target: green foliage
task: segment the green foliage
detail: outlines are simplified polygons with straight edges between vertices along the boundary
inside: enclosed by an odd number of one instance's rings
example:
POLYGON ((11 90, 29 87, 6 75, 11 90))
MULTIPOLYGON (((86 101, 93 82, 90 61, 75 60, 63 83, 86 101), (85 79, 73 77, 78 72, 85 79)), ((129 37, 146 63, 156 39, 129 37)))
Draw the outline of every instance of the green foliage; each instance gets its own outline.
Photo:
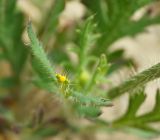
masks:
POLYGON ((160 63, 157 64, 145 70, 129 79, 124 82, 118 86, 113 88, 107 92, 107 94, 111 99, 116 98, 116 97, 121 95, 127 92, 131 92, 135 90, 135 91, 140 88, 144 86, 145 86, 145 84, 155 79, 159 78, 160 74, 159 70, 160 66, 160 63))
POLYGON ((78 31, 77 29, 78 35, 78 41, 77 46, 74 50, 77 54, 79 59, 78 70, 80 73, 84 71, 87 66, 90 60, 90 59, 87 58, 88 54, 89 56, 89 52, 93 46, 93 45, 96 41, 99 36, 99 34, 95 33, 96 25, 93 21, 94 17, 95 16, 91 16, 91 18, 90 16, 78 31))
MULTIPOLYGON (((56 86, 58 86, 57 84, 62 84, 62 85, 60 85, 60 92, 66 96, 67 97, 73 98, 73 100, 76 105, 76 111, 81 115, 88 117, 97 117, 101 114, 100 107, 103 106, 110 106, 111 104, 112 103, 108 100, 102 98, 89 96, 84 96, 86 95, 76 93, 76 90, 71 90, 68 86, 64 86, 63 84, 68 84, 67 85, 70 83, 59 83, 63 81, 57 82, 60 80, 55 78, 55 72, 54 74, 53 69, 50 64, 50 63, 47 58, 43 49, 35 35, 32 29, 31 23, 29 23, 27 28, 29 37, 31 41, 31 48, 30 48, 32 55, 32 66, 38 75, 41 80, 41 84, 43 87, 47 83, 51 84, 51 86, 54 86, 54 81, 56 84, 56 86)), ((103 54, 96 69, 95 73, 88 83, 90 88, 95 85, 96 80, 106 73, 106 71, 108 67, 105 56, 103 54)), ((87 21, 86 24, 87 25, 92 23, 87 21)), ((87 32, 83 35, 85 36, 89 33, 87 32)), ((84 91, 82 92, 88 92, 86 91, 88 90, 84 91)), ((82 67, 80 66, 79 66, 80 68, 82 67)))
POLYGON ((15 74, 16 77, 18 78, 19 73, 21 72, 24 66, 27 56, 27 50, 25 46, 23 44, 21 37, 23 30, 23 24, 24 18, 22 14, 23 13, 18 12, 15 10, 16 0, 10 0, 12 1, 6 0, 1 0, 0 3, 0 25, 0 33, 1 31, 0 38, 0 48, 2 48, 3 54, 3 58, 8 60, 11 66, 11 68, 15 74), (12 21, 12 25, 11 23, 12 21))
POLYGON ((39 129, 34 132, 34 135, 38 137, 38 139, 40 139, 50 136, 56 135, 58 133, 57 130, 56 130, 52 127, 48 127, 48 128, 44 130, 44 128, 39 129))
MULTIPOLYGON (((160 77, 160 65, 159 63, 139 73, 122 83, 118 86, 112 87, 106 92, 107 83, 115 81, 108 80, 108 76, 117 71, 124 66, 133 63, 133 60, 124 58, 125 51, 122 49, 117 49, 112 52, 109 48, 114 42, 123 37, 128 36, 133 36, 145 30, 149 25, 158 24, 160 20, 159 16, 149 17, 146 12, 139 20, 133 20, 132 18, 136 11, 155 1, 149 0, 82 0, 88 11, 84 18, 81 22, 75 23, 73 27, 66 26, 59 30, 59 17, 65 7, 65 0, 56 0, 50 4, 49 8, 42 14, 42 19, 41 23, 37 23, 36 27, 37 35, 35 34, 30 21, 27 26, 27 32, 30 42, 29 46, 25 47, 22 41, 22 36, 25 28, 24 26, 25 16, 16 8, 17 0, 0 0, 0 60, 5 63, 9 64, 9 74, 4 74, 0 72, 0 93, 0 132, 10 131, 17 134, 22 139, 44 139, 48 137, 57 135, 61 133, 65 135, 74 133, 82 135, 87 133, 87 138, 91 136, 90 134, 101 130, 112 131, 122 130, 147 137, 154 136, 159 134, 159 130, 155 128, 150 124, 160 122, 160 95, 159 90, 157 90, 155 107, 150 112, 138 115, 137 113, 141 106, 146 100, 146 96, 144 92, 146 84, 151 81, 160 77), (100 117, 102 113, 102 107, 111 107, 114 105, 110 99, 114 99, 127 92, 129 95, 128 107, 125 114, 113 121, 102 120, 100 117), (32 96, 36 94, 37 101, 43 92, 46 96, 39 103, 32 108, 32 96), (87 120, 91 122, 87 124, 81 124, 81 120, 87 120), (39 39, 43 42, 44 46, 40 43, 39 39), (28 63, 32 65, 24 65, 27 61, 28 63), (74 30, 78 27, 77 34, 74 30), (30 54, 29 60, 26 58, 30 54), (29 109, 29 113, 25 110, 29 109), (68 45, 70 48, 66 48, 68 45)), ((39 2, 36 0, 38 7, 42 9, 44 2, 39 2)), ((34 18, 32 22, 34 25, 34 18)))
POLYGON ((44 80, 44 82, 54 82, 56 78, 55 77, 54 71, 52 70, 54 70, 47 58, 47 57, 43 49, 41 44, 39 42, 35 35, 31 26, 31 23, 29 23, 27 29, 29 37, 31 41, 31 47, 32 57, 33 55, 32 60, 32 65, 41 80, 44 80))
POLYGON ((85 89, 86 92, 91 91, 91 89, 96 85, 94 84, 101 83, 105 80, 104 78, 106 74, 107 73, 109 68, 109 64, 107 63, 106 56, 103 54, 102 54, 99 60, 98 65, 97 65, 95 70, 94 70, 92 75, 85 89))
POLYGON ((134 61, 132 59, 128 58, 127 59, 123 57, 125 55, 125 51, 122 49, 117 49, 117 50, 109 52, 108 56, 107 54, 108 62, 112 63, 112 64, 109 69, 108 72, 108 74, 111 74, 117 70, 123 68, 125 66, 134 66, 134 61))
POLYGON ((110 73, 111 73, 120 68, 125 66, 129 66, 134 64, 134 62, 130 59, 128 59, 124 58, 124 54, 119 52, 119 56, 115 56, 118 58, 114 59, 113 60, 111 56, 115 53, 117 54, 117 51, 110 52, 110 51, 109 47, 116 41, 126 36, 134 36, 139 33, 143 31, 150 25, 156 24, 160 23, 160 17, 158 16, 151 18, 146 14, 144 14, 141 18, 137 20, 133 20, 132 18, 135 13, 138 10, 143 7, 154 2, 154 0, 121 0, 123 1, 117 0, 82 0, 83 4, 85 4, 89 11, 89 14, 95 14, 95 20, 98 25, 97 24, 97 29, 101 35, 96 46, 92 51, 97 57, 103 53, 106 53, 110 62, 114 64, 113 65, 110 69, 110 73))
POLYGON ((80 116, 86 117, 89 118, 94 118, 99 116, 100 114, 101 116, 101 112, 100 107, 105 106, 112 106, 112 104, 110 100, 103 98, 99 97, 95 97, 81 94, 79 93, 75 93, 74 95, 73 93, 73 98, 75 101, 75 108, 80 116))
POLYGON ((160 100, 160 94, 158 89, 156 95, 155 100, 155 104, 153 109, 149 112, 139 115, 137 115, 137 113, 139 109, 144 102, 146 98, 146 96, 144 92, 144 90, 140 90, 142 91, 139 91, 130 96, 129 101, 128 109, 127 110, 125 114, 117 120, 114 121, 113 124, 117 128, 127 130, 127 128, 130 132, 138 134, 146 137, 158 135, 160 133, 159 130, 151 127, 153 126, 149 124, 153 123, 152 124, 157 122, 160 121, 160 112, 159 108, 160 100))
POLYGON ((14 78, 8 77, 4 77, 6 78, 1 78, 0 81, 0 89, 1 87, 6 88, 10 88, 14 86, 15 86, 15 82, 16 82, 14 78))
POLYGON ((78 42, 78 46, 76 51, 78 52, 79 57, 79 61, 80 67, 83 67, 81 68, 82 70, 84 66, 85 68, 85 64, 82 63, 86 62, 87 57, 86 59, 88 53, 92 46, 95 42, 98 37, 98 36, 99 35, 94 33, 96 28, 96 23, 95 25, 93 21, 94 17, 92 16, 90 17, 89 17, 83 27, 79 30, 76 31, 79 33, 78 38, 79 38, 78 42))
POLYGON ((83 106, 79 106, 75 109, 77 109, 77 111, 80 116, 89 118, 93 118, 97 117, 101 115, 101 112, 99 108, 97 108, 90 106, 87 107, 83 106))
POLYGON ((156 24, 160 22, 159 17, 160 16, 158 16, 154 18, 150 18, 146 15, 142 16, 139 20, 135 21, 131 19, 134 13, 139 9, 145 6, 154 2, 153 0, 141 0, 143 1, 125 0, 121 1, 117 0, 98 0, 100 1, 94 0, 93 1, 87 0, 83 0, 83 3, 95 14, 96 20, 99 24, 99 30, 102 34, 102 36, 99 41, 101 49, 97 48, 96 49, 96 53, 100 54, 104 52, 105 52, 106 48, 107 47, 120 38, 124 36, 130 35, 134 35, 142 31, 148 26, 152 24, 156 24))
POLYGON ((57 24, 58 26, 58 18, 60 14, 64 8, 65 2, 65 0, 56 0, 54 1, 53 1, 51 6, 46 15, 45 20, 41 23, 43 23, 41 29, 40 28, 39 34, 41 37, 44 43, 47 44, 47 42, 48 42, 50 38, 57 29, 56 28, 57 24), (46 23, 47 20, 47 25, 46 23))
POLYGON ((84 89, 81 91, 87 93, 92 92, 92 90, 95 90, 99 88, 94 88, 92 87, 97 87, 96 84, 101 83, 104 81, 104 77, 107 73, 109 68, 109 64, 107 62, 105 54, 102 54, 99 59, 92 54, 90 53, 94 46, 94 45, 99 37, 100 37, 96 30, 97 25, 94 22, 94 16, 90 16, 78 31, 78 46, 72 50, 77 54, 78 58, 77 75, 75 78, 76 83, 80 86, 81 86, 80 89, 84 89), (90 74, 87 72, 90 71, 90 74), (95 63, 97 64, 94 64, 95 63))

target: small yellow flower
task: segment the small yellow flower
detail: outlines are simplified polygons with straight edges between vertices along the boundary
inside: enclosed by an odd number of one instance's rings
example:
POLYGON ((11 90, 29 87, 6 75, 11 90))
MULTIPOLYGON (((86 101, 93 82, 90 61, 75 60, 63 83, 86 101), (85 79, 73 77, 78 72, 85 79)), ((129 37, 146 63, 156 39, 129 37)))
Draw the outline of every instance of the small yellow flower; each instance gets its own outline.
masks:
POLYGON ((57 74, 56 73, 56 77, 58 81, 58 82, 63 84, 66 83, 66 84, 70 82, 69 81, 68 79, 65 75, 57 74))

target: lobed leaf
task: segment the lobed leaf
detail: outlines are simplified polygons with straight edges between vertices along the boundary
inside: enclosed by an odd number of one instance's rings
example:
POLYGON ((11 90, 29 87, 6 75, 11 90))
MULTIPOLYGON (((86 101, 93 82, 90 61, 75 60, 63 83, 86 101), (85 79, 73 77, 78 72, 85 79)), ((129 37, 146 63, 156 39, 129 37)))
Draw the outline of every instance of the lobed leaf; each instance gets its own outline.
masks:
POLYGON ((117 0, 99 0, 101 1, 93 0, 83 0, 82 2, 91 10, 93 14, 97 14, 95 16, 96 21, 100 24, 97 26, 99 29, 102 35, 99 42, 100 46, 101 49, 97 48, 95 48, 95 53, 98 55, 105 52, 106 48, 108 47, 114 42, 120 38, 121 38, 125 36, 136 34, 142 31, 148 26, 152 24, 160 23, 159 18, 159 16, 152 19, 153 18, 146 17, 146 19, 141 18, 140 20, 136 22, 132 20, 131 19, 131 18, 136 11, 146 5, 150 4, 154 2, 154 0, 142 0, 138 1, 130 0, 125 0, 121 1, 117 0))
POLYGON ((137 93, 133 95, 131 95, 129 99, 129 103, 128 108, 126 112, 123 116, 118 119, 114 121, 113 122, 113 126, 127 130, 128 130, 133 133, 147 137, 154 136, 160 133, 160 131, 152 127, 153 126, 149 124, 152 123, 154 123, 160 121, 160 101, 160 97, 159 90, 157 90, 156 96, 156 100, 155 105, 152 111, 139 115, 136 114, 139 109, 145 100, 146 97, 144 93, 144 90, 140 90, 142 91, 137 91, 137 93))

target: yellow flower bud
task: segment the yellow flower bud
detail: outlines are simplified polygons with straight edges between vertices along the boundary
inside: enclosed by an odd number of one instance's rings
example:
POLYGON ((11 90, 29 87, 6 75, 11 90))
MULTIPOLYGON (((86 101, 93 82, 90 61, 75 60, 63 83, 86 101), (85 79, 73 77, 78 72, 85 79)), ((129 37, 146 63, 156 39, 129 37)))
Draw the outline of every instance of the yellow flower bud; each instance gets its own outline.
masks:
POLYGON ((58 82, 64 84, 65 83, 69 83, 69 82, 68 78, 64 75, 58 74, 56 74, 56 79, 57 77, 58 82))

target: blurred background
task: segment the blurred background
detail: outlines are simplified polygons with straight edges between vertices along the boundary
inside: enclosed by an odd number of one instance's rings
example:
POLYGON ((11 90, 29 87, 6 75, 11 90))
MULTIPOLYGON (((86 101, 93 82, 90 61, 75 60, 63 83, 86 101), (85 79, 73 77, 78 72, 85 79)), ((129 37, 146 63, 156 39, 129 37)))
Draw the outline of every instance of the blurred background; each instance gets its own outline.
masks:
MULTIPOLYGON (((160 62, 160 24, 156 24, 150 26, 146 28, 146 30, 131 37, 127 36, 119 39, 112 44, 111 43, 110 51, 115 51, 113 50, 121 49, 125 50, 124 58, 130 58, 134 62, 134 66, 128 69, 128 67, 124 67, 118 70, 109 77, 114 83, 111 85, 117 85, 128 78, 137 73, 142 71, 147 68, 155 64, 160 62)), ((63 51, 67 51, 72 45, 72 40, 74 37, 74 31, 77 27, 85 18, 88 11, 86 6, 79 0, 67 0, 63 12, 59 16, 58 20, 58 24, 56 28, 57 32, 57 36, 61 36, 62 39, 57 43, 54 36, 48 41, 42 43, 48 46, 52 46, 56 44, 65 44, 63 51), (63 32, 65 40, 63 39, 63 32)), ((28 20, 32 21, 35 32, 44 24, 48 21, 43 17, 45 17, 50 7, 54 2, 54 0, 18 0, 17 5, 17 9, 22 12, 25 16, 25 24, 27 24, 28 20)), ((104 108, 103 113, 100 117, 104 119, 111 120, 116 118, 125 112, 128 102, 128 95, 125 95, 113 101, 114 106, 109 108, 104 108)), ((147 95, 147 99, 139 111, 139 113, 142 113, 150 111, 153 108, 154 104, 156 89, 160 87, 160 80, 155 80, 155 81, 148 83, 146 89, 145 88, 147 95)), ((144 138, 121 132, 117 132, 112 134, 108 134, 100 133, 96 134, 96 139, 99 140, 118 140, 116 139, 122 140, 126 139, 127 140, 140 140, 144 138)), ((137 21, 143 14, 147 12, 149 16, 153 17, 160 14, 160 1, 155 3, 144 7, 137 11, 132 18, 137 21)), ((10 75, 9 67, 8 64, 2 61, 0 68, 0 75, 10 75)), ((22 39, 25 45, 29 44, 29 40, 25 29, 23 33, 22 39)), ((0 140, 5 140, 9 139, 18 140, 18 138, 14 135, 9 133, 6 139, 0 136, 0 140)), ((41 97, 36 97, 36 100, 33 100, 33 106, 37 104, 44 98, 43 93, 41 97)), ((47 140, 61 140, 63 136, 60 135, 53 138, 47 140)), ((70 58, 75 58, 74 61, 76 61, 74 54, 70 53, 70 58)), ((73 135, 71 139, 78 140, 77 136, 73 135)), ((160 140, 160 137, 156 137, 151 140, 160 140)), ((52 48, 44 48, 49 52, 52 48)), ((58 57, 54 58, 58 60, 58 57)))

